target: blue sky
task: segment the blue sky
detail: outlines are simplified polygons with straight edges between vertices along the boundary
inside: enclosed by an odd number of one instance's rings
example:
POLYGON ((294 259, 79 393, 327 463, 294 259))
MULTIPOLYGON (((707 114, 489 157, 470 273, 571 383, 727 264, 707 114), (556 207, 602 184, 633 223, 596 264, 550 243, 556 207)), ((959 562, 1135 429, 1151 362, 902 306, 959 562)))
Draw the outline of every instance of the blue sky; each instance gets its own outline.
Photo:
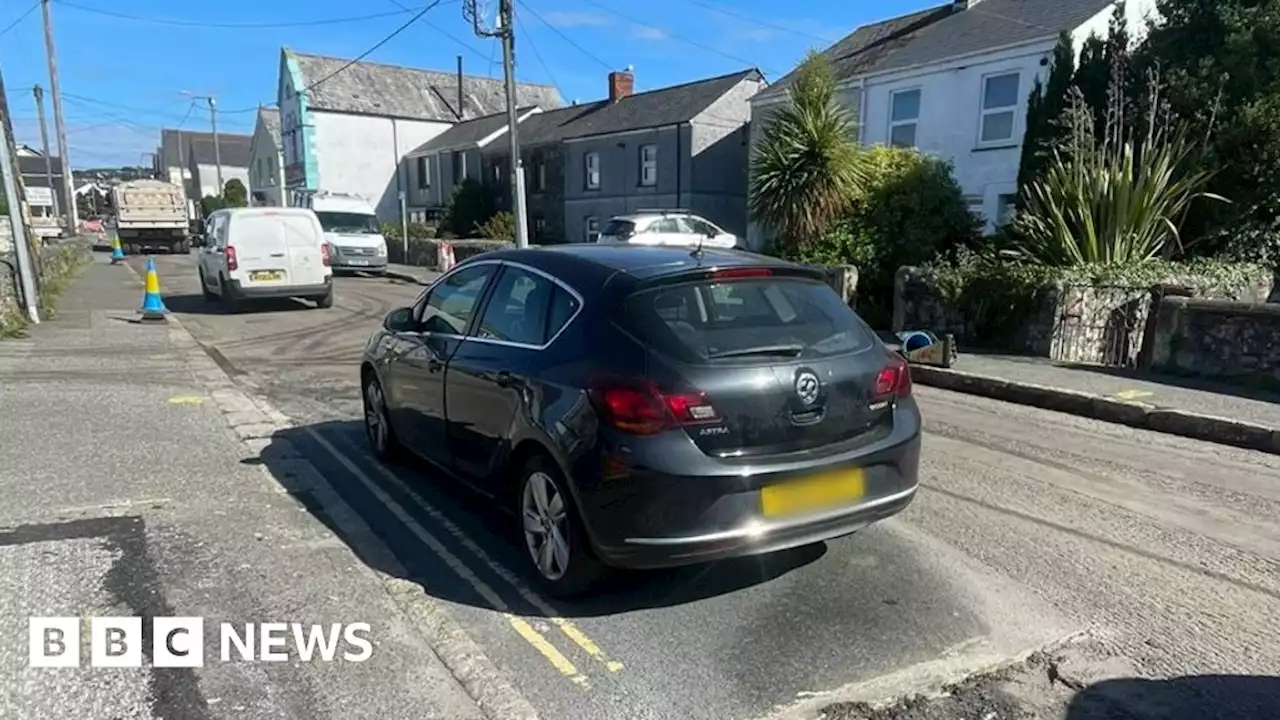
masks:
MULTIPOLYGON (((355 57, 387 36, 425 5, 425 0, 279 0, 273 4, 252 0, 189 3, 166 0, 52 0, 53 21, 73 168, 149 164, 143 153, 155 150, 161 126, 208 130, 208 110, 180 94, 184 91, 218 97, 220 130, 251 134, 254 112, 235 112, 274 102, 279 47, 340 57, 355 57), (230 28, 213 24, 258 25, 230 28)), ((633 66, 639 91, 730 72, 754 64, 773 80, 789 71, 808 49, 827 45, 861 24, 937 4, 937 0, 881 0, 875 3, 834 0, 782 3, 769 0, 517 0, 517 76, 521 81, 557 84, 567 101, 599 99, 605 92, 607 70, 633 66)), ((501 76, 501 53, 495 40, 476 37, 462 16, 460 0, 447 0, 370 55, 368 60, 416 67, 452 70, 460 53, 468 74, 501 76)), ((40 146, 32 85, 49 86, 39 10, 35 0, 0 0, 0 56, 18 141, 40 146)), ((52 146, 52 104, 46 96, 52 146)), ((491 18, 498 0, 487 0, 491 18)))

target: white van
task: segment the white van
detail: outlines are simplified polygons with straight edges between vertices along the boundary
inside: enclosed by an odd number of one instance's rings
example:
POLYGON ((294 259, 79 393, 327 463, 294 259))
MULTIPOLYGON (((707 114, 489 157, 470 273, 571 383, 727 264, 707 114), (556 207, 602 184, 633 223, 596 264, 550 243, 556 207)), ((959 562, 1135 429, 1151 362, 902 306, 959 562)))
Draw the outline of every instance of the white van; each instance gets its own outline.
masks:
POLYGON ((330 252, 319 220, 311 210, 300 208, 268 207, 219 209, 207 218, 198 266, 204 297, 208 300, 221 300, 229 309, 236 310, 248 300, 271 298, 296 297, 314 301, 321 309, 333 306, 334 294, 330 252))
POLYGON ((387 244, 381 232, 374 206, 362 197, 352 194, 318 190, 299 192, 299 205, 313 210, 319 219, 332 250, 333 268, 338 271, 359 271, 377 274, 385 273, 388 261, 387 244))

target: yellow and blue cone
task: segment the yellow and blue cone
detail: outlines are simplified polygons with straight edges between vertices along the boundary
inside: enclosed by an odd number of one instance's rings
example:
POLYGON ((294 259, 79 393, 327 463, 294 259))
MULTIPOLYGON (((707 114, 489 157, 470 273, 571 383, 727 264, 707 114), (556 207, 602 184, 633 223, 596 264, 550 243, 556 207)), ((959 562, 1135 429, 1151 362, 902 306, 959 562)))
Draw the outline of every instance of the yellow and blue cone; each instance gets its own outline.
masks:
POLYGON ((160 296, 160 286, 154 258, 148 257, 146 266, 145 289, 144 299, 140 311, 143 320, 158 321, 165 321, 167 310, 160 296))
POLYGON ((119 238, 115 237, 112 242, 111 264, 118 264, 125 261, 126 257, 123 251, 119 238))

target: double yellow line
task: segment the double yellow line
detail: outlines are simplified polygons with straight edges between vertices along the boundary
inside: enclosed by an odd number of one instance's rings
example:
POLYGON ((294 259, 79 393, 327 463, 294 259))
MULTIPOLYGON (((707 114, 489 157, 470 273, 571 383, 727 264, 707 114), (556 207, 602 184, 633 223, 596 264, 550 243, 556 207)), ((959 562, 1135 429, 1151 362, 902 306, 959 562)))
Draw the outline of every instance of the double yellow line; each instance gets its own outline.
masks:
MULTIPOLYGON (((342 464, 383 505, 406 527, 476 591, 484 601, 502 614, 514 631, 546 659, 559 673, 578 686, 589 690, 589 680, 567 656, 535 629, 528 619, 512 613, 509 604, 487 583, 476 575, 468 565, 441 543, 439 539, 414 519, 395 499, 391 497, 354 462, 314 429, 304 428, 308 435, 342 464)), ((495 561, 454 523, 400 479, 396 474, 379 464, 375 464, 375 469, 399 490, 413 499, 415 503, 483 564, 517 591, 523 600, 536 609, 567 638, 611 673, 623 670, 623 663, 610 658, 585 633, 569 620, 559 616, 547 601, 530 588, 509 570, 495 561)))

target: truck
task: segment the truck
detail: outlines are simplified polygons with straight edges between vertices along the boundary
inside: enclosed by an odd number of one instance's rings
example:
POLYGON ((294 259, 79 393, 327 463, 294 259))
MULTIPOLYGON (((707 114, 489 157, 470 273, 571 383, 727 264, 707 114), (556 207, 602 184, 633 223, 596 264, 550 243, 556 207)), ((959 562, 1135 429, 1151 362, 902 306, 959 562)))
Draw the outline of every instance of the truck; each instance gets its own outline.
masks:
POLYGON ((136 180, 116 185, 112 191, 112 200, 116 215, 115 230, 125 252, 131 254, 162 250, 172 253, 188 253, 190 249, 190 228, 184 191, 177 185, 157 180, 136 180))
POLYGON ((335 272, 348 272, 357 271, 383 275, 387 268, 388 258, 387 243, 381 232, 375 208, 368 200, 356 194, 319 190, 295 191, 290 204, 311 209, 317 216, 324 231, 324 237, 329 246, 332 267, 335 272))

